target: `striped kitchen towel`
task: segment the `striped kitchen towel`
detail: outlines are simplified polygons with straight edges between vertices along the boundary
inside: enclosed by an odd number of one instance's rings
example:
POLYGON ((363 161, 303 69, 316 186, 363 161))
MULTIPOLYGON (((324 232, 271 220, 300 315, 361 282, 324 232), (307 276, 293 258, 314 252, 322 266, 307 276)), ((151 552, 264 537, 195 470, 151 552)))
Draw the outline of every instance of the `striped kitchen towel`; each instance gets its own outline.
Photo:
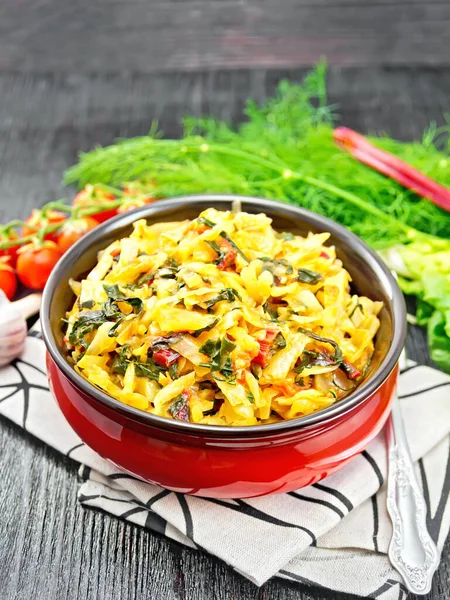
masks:
MULTIPOLYGON (((386 451, 384 435, 380 434, 365 451, 341 470, 320 483, 290 493, 247 500, 216 500, 187 496, 139 481, 103 459, 84 444, 66 422, 48 388, 45 367, 45 348, 37 330, 30 332, 23 356, 0 371, 0 413, 42 440, 81 464, 80 471, 83 480, 79 492, 79 501, 86 506, 92 506, 165 535, 189 547, 201 549, 220 558, 259 586, 274 575, 306 584, 383 600, 404 598, 408 595, 400 577, 390 565, 386 554, 391 535, 390 521, 386 511, 386 451)), ((428 529, 441 549, 450 528, 450 465, 449 442, 450 425, 449 376, 430 368, 410 363, 400 376, 399 390, 407 434, 428 507, 428 529)))

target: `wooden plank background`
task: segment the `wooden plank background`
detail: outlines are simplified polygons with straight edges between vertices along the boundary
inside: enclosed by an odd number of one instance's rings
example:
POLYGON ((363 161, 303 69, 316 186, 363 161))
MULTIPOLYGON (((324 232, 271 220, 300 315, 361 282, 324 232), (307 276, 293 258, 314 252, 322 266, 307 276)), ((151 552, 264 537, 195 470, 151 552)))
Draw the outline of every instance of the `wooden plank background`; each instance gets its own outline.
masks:
POLYGON ((203 68, 282 67, 311 64, 322 56, 327 56, 336 64, 351 66, 387 64, 449 65, 450 61, 450 6, 446 0, 223 0, 173 0, 154 2, 142 0, 59 0, 3 0, 0 12, 0 68, 35 72, 75 70, 79 72, 146 72, 199 70, 203 68))
MULTIPOLYGON (((250 96, 260 101, 272 93, 281 77, 300 80, 309 66, 324 55, 330 64, 329 87, 330 102, 338 104, 342 123, 363 131, 388 131, 401 139, 417 139, 432 119, 442 124, 450 95, 450 0, 171 0, 156 2, 145 0, 1 0, 0 5, 0 222, 27 215, 33 207, 74 191, 61 187, 62 171, 75 161, 78 152, 123 137, 146 133, 152 120, 157 119, 168 136, 180 134, 179 119, 186 114, 211 114, 234 121, 241 120, 244 101, 250 96)), ((81 509, 77 503, 76 465, 1 418, 0 429, 0 600, 349 600, 353 597, 273 580, 259 590, 212 557, 180 547, 159 536, 94 511, 81 509)), ((447 543, 443 562, 427 600, 450 600, 450 547, 447 543)), ((411 327, 408 339, 409 356, 428 363, 424 331, 411 327)))
MULTIPOLYGON (((2 167, 0 171, 0 222, 5 219, 6 211, 20 197, 20 203, 15 206, 17 217, 26 217, 31 208, 74 192, 63 188, 61 184, 63 170, 75 162, 78 154, 95 146, 110 144, 117 138, 145 134, 156 119, 167 136, 177 136, 181 133, 180 120, 187 114, 210 114, 234 122, 242 120, 245 101, 249 96, 259 101, 273 94, 279 81, 285 77, 299 82, 309 69, 250 69, 144 74, 99 73, 93 74, 75 73, 22 73, 0 72, 0 150, 2 167)), ((418 139, 432 120, 443 124, 450 91, 450 70, 433 67, 342 67, 330 65, 328 80, 329 102, 337 106, 339 122, 366 132, 388 132, 400 139, 418 139)))

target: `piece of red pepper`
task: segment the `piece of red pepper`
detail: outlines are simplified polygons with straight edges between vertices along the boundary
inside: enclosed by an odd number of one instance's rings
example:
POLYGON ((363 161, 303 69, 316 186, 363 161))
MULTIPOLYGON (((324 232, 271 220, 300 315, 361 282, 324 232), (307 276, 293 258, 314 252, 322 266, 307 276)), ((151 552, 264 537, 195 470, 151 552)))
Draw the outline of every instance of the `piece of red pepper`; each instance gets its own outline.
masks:
POLYGON ((268 356, 273 343, 279 332, 276 330, 268 329, 266 331, 264 340, 259 341, 260 350, 257 356, 253 360, 252 362, 261 366, 264 368, 267 364, 268 360, 268 356))
POLYGON ((361 372, 349 361, 345 358, 343 364, 342 362, 341 368, 346 374, 349 379, 352 380, 356 379, 361 376, 361 372))
POLYGON ((169 349, 159 349, 153 354, 153 358, 154 362, 163 367, 168 368, 175 362, 180 358, 180 354, 172 349, 168 348, 169 349))
POLYGON ((235 261, 237 255, 237 251, 226 239, 222 239, 219 244, 219 248, 227 250, 225 255, 218 265, 218 269, 223 270, 233 265, 235 261))

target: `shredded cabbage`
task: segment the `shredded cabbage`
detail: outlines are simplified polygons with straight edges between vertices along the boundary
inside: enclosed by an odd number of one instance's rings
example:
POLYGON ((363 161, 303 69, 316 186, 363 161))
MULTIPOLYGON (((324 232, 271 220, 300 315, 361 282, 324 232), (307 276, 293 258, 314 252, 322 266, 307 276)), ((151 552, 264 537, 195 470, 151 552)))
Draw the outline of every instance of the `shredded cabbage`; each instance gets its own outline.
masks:
POLYGON ((126 404, 165 417, 200 423, 237 426, 261 424, 300 417, 329 406, 351 391, 363 378, 372 357, 382 304, 351 292, 350 276, 336 256, 334 246, 325 246, 330 234, 310 234, 305 237, 276 233, 267 215, 223 212, 208 208, 196 220, 148 225, 145 220, 136 221, 131 237, 116 241, 101 253, 98 263, 84 280, 70 283, 77 299, 67 318, 65 341, 69 359, 79 373, 94 385, 126 404))

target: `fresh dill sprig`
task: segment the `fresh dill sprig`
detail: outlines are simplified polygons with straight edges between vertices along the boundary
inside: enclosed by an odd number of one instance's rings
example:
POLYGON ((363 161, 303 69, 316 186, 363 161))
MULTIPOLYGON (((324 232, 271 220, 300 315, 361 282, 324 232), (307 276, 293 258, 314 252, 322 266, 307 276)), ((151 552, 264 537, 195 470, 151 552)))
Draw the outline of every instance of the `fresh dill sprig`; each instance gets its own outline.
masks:
MULTIPOLYGON (((275 96, 260 106, 249 100, 246 109, 247 121, 236 129, 220 121, 210 118, 189 118, 184 120, 185 134, 181 140, 160 139, 154 129, 150 135, 121 141, 114 145, 80 155, 79 163, 66 171, 65 182, 81 185, 102 183, 116 186, 137 179, 149 180, 157 185, 159 195, 163 197, 185 194, 222 192, 261 196, 292 203, 320 213, 345 225, 373 246, 379 248, 410 240, 415 230, 444 238, 450 237, 450 220, 444 211, 360 163, 337 148, 331 139, 335 119, 326 97, 326 65, 320 63, 300 85, 282 81, 275 96), (385 224, 382 228, 379 219, 385 224)), ((433 143, 445 137, 447 129, 432 128, 424 134, 423 142, 401 143, 386 137, 371 139, 376 145, 397 155, 444 185, 450 185, 448 145, 439 151, 433 143)))
MULTIPOLYGON (((400 284, 405 293, 415 294, 418 299, 418 318, 422 324, 428 324, 428 339, 432 358, 445 370, 450 371, 450 244, 450 219, 448 213, 359 162, 333 144, 334 109, 328 105, 326 91, 326 65, 322 61, 300 84, 281 82, 275 95, 260 106, 249 100, 245 112, 247 120, 236 128, 214 118, 185 118, 183 138, 170 141, 159 136, 154 126, 149 135, 130 139, 80 155, 79 162, 65 173, 65 182, 83 187, 87 184, 106 184, 116 186, 138 179, 153 192, 155 185, 159 197, 206 193, 232 193, 270 198, 304 207, 337 221, 350 229, 379 251, 386 249, 385 261, 399 266, 400 284)), ((432 123, 420 142, 404 143, 386 137, 368 138, 375 145, 397 156, 445 186, 450 186, 449 126, 438 128, 432 123)))

